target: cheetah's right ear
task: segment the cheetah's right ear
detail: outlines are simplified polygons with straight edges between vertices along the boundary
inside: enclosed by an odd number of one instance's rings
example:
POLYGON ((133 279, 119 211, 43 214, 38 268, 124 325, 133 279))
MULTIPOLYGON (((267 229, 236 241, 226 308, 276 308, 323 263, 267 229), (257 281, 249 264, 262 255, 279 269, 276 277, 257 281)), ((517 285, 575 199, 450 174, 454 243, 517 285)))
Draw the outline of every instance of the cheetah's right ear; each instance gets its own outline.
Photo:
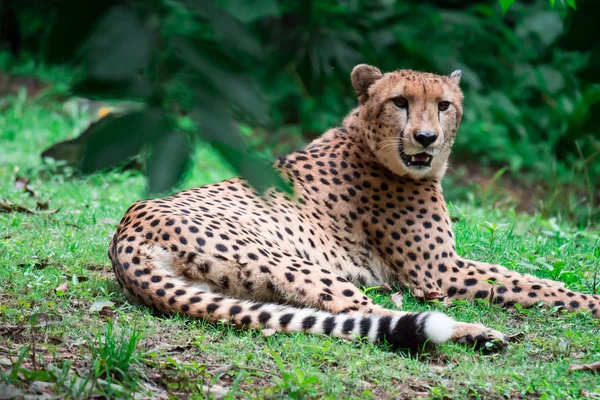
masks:
POLYGON ((376 80, 380 79, 383 75, 381 71, 376 67, 365 64, 360 64, 355 66, 351 74, 351 79, 356 95, 358 99, 361 104, 367 101, 368 97, 368 89, 376 80))
POLYGON ((462 73, 461 70, 457 70, 453 72, 448 76, 457 86, 460 82, 461 77, 462 73))

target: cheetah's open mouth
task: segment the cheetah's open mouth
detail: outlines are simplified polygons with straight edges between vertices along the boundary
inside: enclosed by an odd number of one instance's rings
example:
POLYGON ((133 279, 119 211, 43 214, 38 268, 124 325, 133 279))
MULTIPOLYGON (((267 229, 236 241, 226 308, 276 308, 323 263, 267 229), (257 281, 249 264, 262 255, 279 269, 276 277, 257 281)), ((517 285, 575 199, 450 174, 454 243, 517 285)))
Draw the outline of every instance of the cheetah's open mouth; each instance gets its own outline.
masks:
POLYGON ((402 151, 400 154, 402 159, 406 165, 406 166, 410 167, 419 168, 425 168, 431 166, 431 162, 433 158, 430 154, 424 152, 412 155, 407 155, 402 151))

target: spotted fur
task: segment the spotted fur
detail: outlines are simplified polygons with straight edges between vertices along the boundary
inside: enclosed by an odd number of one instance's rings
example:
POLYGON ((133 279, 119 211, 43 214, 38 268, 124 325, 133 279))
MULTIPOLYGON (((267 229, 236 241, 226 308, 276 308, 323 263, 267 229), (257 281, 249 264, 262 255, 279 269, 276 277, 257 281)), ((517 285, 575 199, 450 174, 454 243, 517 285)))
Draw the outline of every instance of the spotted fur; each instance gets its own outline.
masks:
POLYGON ((462 93, 459 87, 460 72, 446 76, 403 70, 384 74, 374 67, 359 65, 352 72, 352 80, 360 105, 343 120, 342 126, 330 130, 305 148, 279 159, 276 166, 294 187, 294 198, 271 189, 262 197, 240 178, 189 190, 161 199, 138 201, 127 211, 111 243, 109 254, 119 284, 130 294, 157 310, 211 320, 226 320, 241 327, 256 328, 267 327, 282 331, 302 331, 351 339, 365 337, 371 342, 387 342, 398 348, 418 348, 425 343, 460 342, 480 344, 492 341, 503 346, 508 337, 481 325, 461 323, 439 313, 415 313, 385 309, 373 303, 357 287, 398 283, 416 292, 437 293, 449 299, 485 299, 504 306, 516 304, 528 307, 542 301, 549 305, 599 314, 600 296, 571 292, 555 282, 513 272, 503 267, 464 259, 457 255, 454 238, 440 183, 462 115, 462 93), (414 157, 430 160, 429 165, 412 166, 406 163, 414 157), (423 131, 436 140, 423 146, 417 136, 423 131))

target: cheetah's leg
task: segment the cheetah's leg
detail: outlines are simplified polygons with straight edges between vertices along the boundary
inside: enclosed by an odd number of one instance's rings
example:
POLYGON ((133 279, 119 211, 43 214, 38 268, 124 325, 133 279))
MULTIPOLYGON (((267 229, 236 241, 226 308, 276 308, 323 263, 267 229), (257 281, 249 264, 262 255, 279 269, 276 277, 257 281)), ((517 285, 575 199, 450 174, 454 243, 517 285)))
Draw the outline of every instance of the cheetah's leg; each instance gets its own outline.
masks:
MULTIPOLYGON (((516 272, 507 268, 503 266, 497 265, 481 262, 474 262, 466 260, 462 260, 466 267, 470 268, 474 268, 480 271, 486 271, 482 273, 499 273, 505 275, 513 275, 517 274, 516 272)), ((533 283, 541 281, 549 286, 553 286, 559 288, 564 288, 565 284, 562 282, 554 281, 549 279, 539 278, 535 276, 528 274, 518 274, 528 281, 533 283)))
POLYGON ((583 294, 571 291, 562 287, 560 283, 514 272, 503 267, 474 261, 459 260, 453 268, 446 269, 443 273, 439 272, 437 278, 442 280, 442 289, 447 295, 449 299, 473 299, 477 298, 486 299, 496 304, 507 306, 518 304, 524 307, 530 307, 542 301, 549 306, 560 306, 571 311, 578 311, 587 310, 595 316, 599 318, 600 300, 600 295, 583 294))
POLYGON ((190 280, 209 283, 213 291, 224 293, 234 297, 252 300, 278 302, 319 309, 337 314, 359 312, 366 314, 376 313, 381 316, 394 314, 394 312, 377 305, 354 285, 342 277, 327 269, 274 247, 267 251, 259 251, 239 249, 232 258, 220 255, 193 253, 193 249, 184 257, 175 256, 170 264, 176 274, 190 280))
POLYGON ((254 328, 266 327, 285 332, 301 332, 323 334, 353 340, 359 338, 366 338, 371 342, 385 342, 396 348, 420 349, 425 343, 442 343, 448 340, 454 331, 455 321, 442 313, 434 312, 415 313, 405 312, 396 312, 392 315, 336 314, 311 308, 300 308, 278 304, 237 299, 223 294, 211 292, 210 285, 203 282, 196 282, 178 274, 172 265, 176 261, 171 253, 158 246, 150 247, 142 246, 128 253, 122 253, 113 258, 113 267, 120 285, 147 305, 169 314, 180 314, 212 321, 226 320, 239 326, 254 328))

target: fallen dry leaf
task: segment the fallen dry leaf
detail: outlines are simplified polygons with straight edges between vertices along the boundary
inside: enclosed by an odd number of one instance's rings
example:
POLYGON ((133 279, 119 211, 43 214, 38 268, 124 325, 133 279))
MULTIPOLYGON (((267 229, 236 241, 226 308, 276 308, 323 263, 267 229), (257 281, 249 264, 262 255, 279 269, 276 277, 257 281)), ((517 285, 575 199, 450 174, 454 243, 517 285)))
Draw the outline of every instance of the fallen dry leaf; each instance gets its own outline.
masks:
POLYGON ((596 372, 600 371, 600 362, 593 362, 595 363, 587 364, 571 364, 569 368, 569 371, 592 371, 596 372))
POLYGON ((447 297, 442 294, 438 292, 424 292, 423 290, 419 289, 412 289, 412 293, 415 298, 422 300, 430 301, 431 300, 438 300, 443 301, 447 297))
POLYGON ((393 290, 390 285, 386 284, 388 283, 384 283, 380 285, 380 289, 385 292, 391 293, 393 290))
POLYGON ((42 210, 44 211, 49 209, 49 201, 47 200, 45 201, 40 201, 36 202, 36 207, 38 210, 42 210))
POLYGON ((55 292, 66 293, 68 289, 68 282, 66 281, 62 283, 62 284, 55 288, 55 292))
POLYGON ((116 313, 108 308, 104 308, 99 311, 99 315, 101 315, 105 317, 113 319, 116 315, 116 313))
POLYGON ((25 189, 25 188, 29 182, 30 181, 25 178, 17 176, 15 179, 15 185, 14 185, 16 189, 21 190, 25 189))
POLYGON ((227 396, 228 392, 228 391, 225 387, 218 385, 214 384, 209 386, 205 385, 201 385, 201 387, 203 394, 205 394, 210 398, 221 399, 227 396))
POLYGON ((18 176, 15 179, 15 188, 19 190, 23 191, 30 195, 32 197, 38 196, 37 195, 37 193, 33 190, 29 184, 30 182, 28 179, 18 176))
POLYGON ((270 329, 262 329, 261 332, 264 337, 268 337, 274 335, 277 331, 274 329, 268 328, 270 329))
POLYGON ((223 374, 230 371, 235 369, 237 367, 233 364, 225 364, 215 369, 207 371, 210 374, 214 376, 215 375, 223 374))
POLYGON ((23 397, 25 393, 20 389, 11 385, 5 385, 4 383, 0 383, 0 392, 1 394, 0 399, 10 399, 21 398, 23 397))
POLYGON ((396 307, 401 308, 402 308, 403 302, 403 294, 399 292, 395 293, 394 293, 390 296, 391 300, 396 307))
POLYGON ((426 293, 424 297, 425 300, 436 300, 434 299, 441 300, 442 300, 446 297, 440 293, 436 292, 428 292, 430 293, 426 293))
POLYGON ((58 212, 58 209, 54 210, 38 211, 32 210, 22 206, 16 204, 6 199, 0 200, 0 213, 13 213, 18 212, 16 213, 37 214, 53 214, 58 212))
POLYGON ((111 308, 114 306, 114 302, 106 300, 101 300, 94 303, 93 303, 89 310, 91 312, 98 312, 105 308, 111 308))

